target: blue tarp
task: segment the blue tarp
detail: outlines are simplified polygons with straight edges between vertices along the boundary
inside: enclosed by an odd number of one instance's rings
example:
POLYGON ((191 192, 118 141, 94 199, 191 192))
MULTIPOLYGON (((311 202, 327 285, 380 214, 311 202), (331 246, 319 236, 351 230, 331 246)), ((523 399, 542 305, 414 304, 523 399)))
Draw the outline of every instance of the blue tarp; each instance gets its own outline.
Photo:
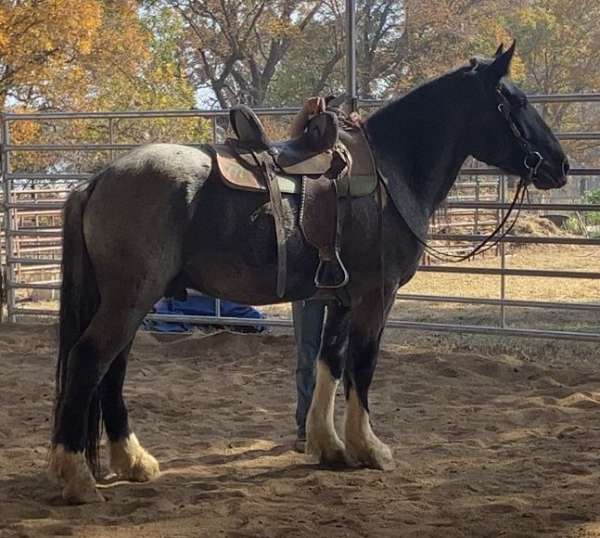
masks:
MULTIPOLYGON (((173 298, 163 298, 154 305, 153 312, 157 314, 174 315, 216 316, 216 299, 204 295, 188 294, 187 300, 183 301, 177 300, 173 298)), ((255 319, 263 319, 262 314, 254 308, 221 299, 221 317, 237 317, 255 319)), ((150 320, 145 320, 143 326, 145 330, 160 332, 186 332, 191 331, 194 325, 189 323, 158 321, 150 320)), ((258 325, 256 326, 244 326, 241 330, 246 331, 259 332, 264 330, 264 326, 258 325)))

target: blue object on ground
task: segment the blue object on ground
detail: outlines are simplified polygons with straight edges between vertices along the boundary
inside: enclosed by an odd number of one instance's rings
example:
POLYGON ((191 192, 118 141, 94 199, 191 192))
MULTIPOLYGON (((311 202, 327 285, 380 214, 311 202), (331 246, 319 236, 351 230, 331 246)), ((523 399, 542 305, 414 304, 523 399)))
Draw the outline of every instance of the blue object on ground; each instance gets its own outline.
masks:
MULTIPOLYGON (((172 298, 163 298, 154 305, 153 313, 158 314, 187 316, 185 315, 202 316, 216 316, 216 299, 205 295, 188 294, 187 300, 183 301, 172 298)), ((254 319, 262 319, 263 315, 254 308, 225 300, 221 300, 220 310, 222 317, 236 317, 254 319)), ((144 320, 143 325, 144 330, 159 332, 190 332, 196 324, 179 322, 144 320)), ((245 332, 261 332, 266 328, 260 324, 255 326, 244 326, 240 329, 245 332)))

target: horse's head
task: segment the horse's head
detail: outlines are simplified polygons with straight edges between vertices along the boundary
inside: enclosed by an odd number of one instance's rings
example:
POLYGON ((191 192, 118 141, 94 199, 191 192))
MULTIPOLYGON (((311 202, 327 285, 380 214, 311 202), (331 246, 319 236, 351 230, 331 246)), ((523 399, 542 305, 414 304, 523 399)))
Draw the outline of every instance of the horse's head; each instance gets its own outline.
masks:
POLYGON ((511 174, 520 175, 526 182, 532 182, 539 189, 559 188, 566 184, 566 178, 569 168, 569 162, 560 144, 548 126, 528 100, 525 94, 507 77, 515 48, 515 42, 505 53, 501 44, 493 59, 471 60, 471 67, 464 69, 465 77, 469 85, 469 95, 475 108, 470 111, 473 119, 470 126, 468 144, 474 157, 488 164, 498 167, 511 174))

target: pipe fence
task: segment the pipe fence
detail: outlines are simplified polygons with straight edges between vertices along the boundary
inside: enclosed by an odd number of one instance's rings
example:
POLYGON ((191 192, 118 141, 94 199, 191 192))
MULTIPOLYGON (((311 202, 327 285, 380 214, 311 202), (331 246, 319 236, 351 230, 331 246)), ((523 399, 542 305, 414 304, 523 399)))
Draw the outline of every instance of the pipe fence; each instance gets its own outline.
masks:
MULTIPOLYGON (((227 111, 173 111, 1 114, 0 121, 2 138, 0 171, 2 212, 0 263, 4 268, 8 321, 57 315, 56 294, 60 286, 61 209, 67 194, 76 183, 91 176, 91 171, 77 168, 77 160, 69 157, 75 154, 84 162, 82 155, 102 154, 105 162, 140 144, 130 140, 132 135, 119 132, 120 122, 189 120, 201 122, 212 141, 222 138, 227 111), (72 125, 89 120, 101 124, 106 140, 61 142, 25 143, 14 140, 24 122, 40 125, 72 125), (46 155, 41 171, 30 159, 35 156, 46 155), (27 307, 26 296, 30 304, 35 291, 46 300, 33 301, 34 307, 27 307), (119 144, 118 137, 128 138, 119 144)), ((573 196, 569 199, 551 200, 529 199, 522 208, 531 215, 545 215, 581 223, 581 233, 575 237, 559 234, 539 236, 509 234, 501 240, 495 253, 498 267, 474 266, 471 262, 454 265, 437 264, 425 258, 417 274, 460 275, 465 278, 498 277, 497 296, 429 294, 399 290, 396 305, 416 304, 420 310, 435 305, 499 309, 495 324, 441 322, 437 320, 413 321, 392 316, 387 327, 421 330, 567 339, 600 343, 600 297, 583 288, 575 301, 520 299, 511 298, 507 290, 507 279, 532 280, 539 278, 592 283, 592 290, 600 281, 600 234, 588 233, 584 215, 600 213, 600 205, 573 196), (527 245, 560 245, 587 249, 585 256, 596 256, 597 270, 509 267, 510 249, 527 245), (585 313, 591 323, 581 330, 567 323, 558 328, 536 328, 532 326, 512 326, 507 320, 507 309, 530 309, 543 312, 552 311, 564 314, 585 313)), ((482 167, 481 163, 471 163, 462 169, 460 179, 443 208, 437 212, 431 227, 430 240, 462 253, 496 226, 509 206, 511 180, 497 169, 482 167)), ((256 320, 222 317, 217 299, 216 316, 161 316, 151 313, 147 319, 232 326, 257 325, 256 320)), ((545 104, 600 103, 600 94, 532 95, 531 102, 545 104)), ((575 166, 571 171, 571 182, 596 181, 600 176, 600 167, 575 166)), ((600 144, 600 132, 569 132, 557 133, 559 140, 600 144)), ((257 114, 275 121, 290 118, 298 109, 258 109, 257 114)), ((291 326, 290 319, 270 316, 257 323, 265 326, 291 326)), ((360 101, 361 107, 368 108, 381 103, 372 101, 360 101)))

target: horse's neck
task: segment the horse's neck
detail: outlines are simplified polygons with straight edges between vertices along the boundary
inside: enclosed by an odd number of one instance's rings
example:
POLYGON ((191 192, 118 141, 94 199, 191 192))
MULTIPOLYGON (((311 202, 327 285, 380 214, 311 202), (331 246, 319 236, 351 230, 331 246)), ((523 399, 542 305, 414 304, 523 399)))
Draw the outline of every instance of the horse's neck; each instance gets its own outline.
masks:
POLYGON ((467 126, 467 119, 458 112, 459 107, 449 104, 445 107, 427 108, 427 100, 423 99, 416 104, 407 100, 401 99, 376 113, 364 123, 371 145, 378 147, 379 152, 384 153, 389 162, 393 162, 399 176, 403 177, 413 188, 421 190, 431 202, 433 209, 445 199, 455 181, 468 153, 462 145, 467 126), (418 110, 419 105, 426 110, 418 110))

